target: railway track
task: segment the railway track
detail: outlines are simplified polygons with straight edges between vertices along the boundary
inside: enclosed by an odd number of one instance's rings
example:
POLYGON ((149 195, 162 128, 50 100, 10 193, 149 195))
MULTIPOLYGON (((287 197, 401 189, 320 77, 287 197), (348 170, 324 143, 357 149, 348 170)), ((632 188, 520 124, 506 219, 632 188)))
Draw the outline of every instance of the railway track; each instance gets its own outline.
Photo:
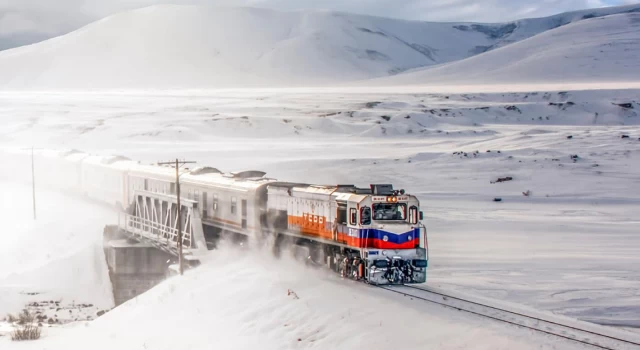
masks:
POLYGON ((627 339, 612 335, 608 335, 598 331, 585 329, 577 325, 570 325, 536 316, 528 315, 519 311, 508 310, 497 306, 493 306, 483 302, 473 301, 450 295, 426 288, 407 285, 397 286, 388 286, 378 285, 375 287, 418 300, 441 305, 450 308, 469 313, 482 317, 543 333, 549 335, 562 338, 598 349, 615 350, 640 350, 640 341, 627 339))

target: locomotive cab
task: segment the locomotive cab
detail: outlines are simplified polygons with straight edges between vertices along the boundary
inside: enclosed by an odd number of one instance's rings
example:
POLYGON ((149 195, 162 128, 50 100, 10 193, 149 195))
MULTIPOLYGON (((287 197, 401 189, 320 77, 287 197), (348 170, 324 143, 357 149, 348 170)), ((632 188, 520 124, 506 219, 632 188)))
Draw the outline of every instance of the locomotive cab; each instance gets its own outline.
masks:
POLYGON ((419 209, 419 200, 414 196, 405 194, 403 190, 398 191, 393 189, 391 185, 371 185, 371 194, 351 197, 347 204, 351 213, 349 218, 350 236, 357 236, 359 240, 359 245, 362 249, 361 255, 365 261, 366 269, 364 278, 371 283, 378 284, 422 283, 426 281, 427 256, 426 245, 426 233, 421 223, 422 213, 419 209))

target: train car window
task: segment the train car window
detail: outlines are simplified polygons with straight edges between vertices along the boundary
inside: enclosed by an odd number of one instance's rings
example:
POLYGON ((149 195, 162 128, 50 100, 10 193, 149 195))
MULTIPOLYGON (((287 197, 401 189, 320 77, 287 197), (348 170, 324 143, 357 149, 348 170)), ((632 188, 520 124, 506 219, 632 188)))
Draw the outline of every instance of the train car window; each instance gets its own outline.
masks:
POLYGON ((371 208, 369 207, 362 207, 360 211, 360 224, 363 225, 370 225, 371 223, 371 208))
POLYGON ((198 190, 195 190, 194 193, 194 199, 195 201, 199 201, 200 195, 198 190))
POLYGON ((406 220, 406 214, 407 207, 405 203, 373 203, 374 220, 379 221, 385 221, 396 220, 394 221, 402 220, 406 220))
POLYGON ((217 194, 213 194, 213 210, 216 211, 218 210, 218 196, 217 194))
POLYGON ((416 206, 412 206, 410 207, 409 216, 409 220, 411 224, 417 224, 418 220, 418 209, 416 206))
POLYGON ((355 208, 350 208, 350 218, 349 223, 352 225, 356 225, 357 221, 357 212, 355 208))
POLYGON ((144 181, 144 190, 147 191, 148 189, 148 181, 146 178, 144 181))
POLYGON ((237 202, 237 198, 235 197, 231 197, 231 214, 236 214, 237 210, 236 211, 237 202))
POLYGON ((175 183, 171 183, 170 186, 170 194, 175 195, 176 191, 176 187, 175 183))

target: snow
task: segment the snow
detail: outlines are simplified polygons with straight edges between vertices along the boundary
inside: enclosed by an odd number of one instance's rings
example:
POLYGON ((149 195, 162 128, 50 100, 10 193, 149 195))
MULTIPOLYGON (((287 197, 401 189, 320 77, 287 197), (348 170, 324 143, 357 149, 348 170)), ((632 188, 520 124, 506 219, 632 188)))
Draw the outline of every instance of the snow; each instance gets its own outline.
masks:
MULTIPOLYGON (((113 306, 102 249, 102 228, 116 221, 116 214, 101 205, 45 189, 42 178, 52 174, 37 163, 39 221, 31 222, 29 165, 6 155, 18 148, 77 149, 97 154, 117 154, 146 163, 186 157, 227 172, 257 168, 280 180, 324 184, 347 183, 390 183, 420 197, 430 238, 428 286, 584 320, 624 328, 638 327, 640 296, 639 213, 640 205, 640 79, 637 75, 638 6, 599 9, 502 24, 432 23, 395 20, 322 11, 283 12, 246 8, 167 6, 150 7, 112 16, 62 37, 0 53, 0 161, 13 166, 0 168, 2 243, 0 247, 0 315, 21 310, 28 302, 58 301, 73 314, 62 322, 81 320, 113 306), (508 176, 514 180, 492 184, 497 178, 508 176)), ((0 345, 29 349, 199 348, 348 348, 392 345, 403 348, 573 348, 574 344, 396 296, 337 277, 252 248, 224 246, 210 254, 203 265, 181 277, 174 277, 92 322, 77 322, 45 328, 42 341, 17 345, 1 335, 0 345), (299 300, 286 294, 293 289, 299 300)), ((9 329, 0 321, 0 334, 9 329)))
MULTIPOLYGON (((113 15, 68 34, 40 43, 0 52, 0 89, 22 89, 189 88, 268 86, 307 86, 328 85, 391 75, 414 68, 443 64, 469 57, 481 52, 542 33, 557 26, 587 17, 634 11, 638 7, 633 5, 577 12, 549 18, 501 24, 442 23, 397 20, 325 11, 281 12, 263 9, 168 5, 159 5, 113 15)), ((625 48, 617 46, 606 50, 613 55, 625 48)), ((629 34, 619 34, 614 40, 627 38, 629 34)))
POLYGON ((640 51, 640 13, 628 13, 584 20, 544 32, 531 38, 462 60, 406 73, 394 77, 381 79, 380 84, 412 84, 447 85, 465 84, 471 81, 489 85, 494 84, 516 84, 525 82, 529 84, 544 83, 580 82, 585 83, 636 82, 640 79, 640 66, 637 58, 640 51))
MULTIPOLYGON (((259 169, 280 180, 320 183, 390 183, 418 195, 424 206, 430 245, 429 285, 515 303, 585 320, 628 327, 637 325, 640 271, 637 211, 639 207, 638 164, 640 141, 638 90, 607 90, 444 94, 422 93, 372 93, 364 89, 350 92, 251 89, 243 90, 157 91, 73 93, 1 93, 2 148, 30 147, 73 148, 101 154, 118 154, 145 162, 184 156, 226 171, 259 169), (496 177, 513 176, 512 182, 490 184, 496 177), (497 196, 504 198, 502 203, 491 202, 497 196), (575 163, 569 156, 580 155, 575 163), (530 198, 521 194, 530 189, 530 198), (620 107, 629 102, 632 108, 620 107)), ((370 305, 394 305, 376 313, 377 317, 411 319, 428 328, 454 317, 456 323, 472 322, 461 333, 477 334, 450 344, 446 338, 420 332, 403 341, 449 346, 470 346, 494 324, 450 316, 429 309, 418 318, 411 307, 396 309, 396 301, 357 286, 343 287, 341 282, 330 282, 313 295, 315 282, 279 273, 291 269, 236 253, 237 269, 217 261, 193 272, 186 278, 212 282, 210 289, 203 285, 192 293, 171 292, 184 284, 174 280, 87 326, 47 329, 47 342, 55 349, 71 339, 87 339, 125 332, 120 320, 133 318, 150 325, 138 334, 125 336, 136 344, 174 344, 169 340, 149 335, 168 332, 159 320, 175 313, 167 300, 194 300, 193 307, 181 317, 197 320, 203 325, 218 324, 207 316, 215 310, 227 320, 221 332, 239 335, 235 339, 248 347, 255 339, 242 332, 271 334, 262 346, 291 347, 298 337, 305 339, 318 328, 326 331, 315 340, 325 345, 347 341, 338 337, 331 310, 321 296, 331 296, 353 287, 364 310, 373 312, 370 305), (284 297, 289 287, 309 302, 310 314, 286 307, 293 314, 315 319, 318 305, 328 310, 327 316, 286 335, 275 329, 272 310, 292 301, 284 297), (239 304, 222 303, 228 294, 273 306, 260 316, 250 313, 256 329, 246 325, 239 304), (242 283, 217 277, 231 269, 248 279, 242 283), (198 300, 198 293, 206 294, 212 301, 198 300)), ((498 330, 488 347, 520 347, 519 338, 509 327, 498 330)), ((377 341, 378 332, 370 332, 357 322, 349 320, 347 329, 377 341)), ((97 235, 104 224, 116 222, 113 216, 95 222, 97 235)), ((123 346, 119 337, 104 339, 104 344, 123 346)), ((207 326, 207 333, 199 329, 211 341, 218 335, 207 326)), ((225 249, 213 253, 212 259, 228 257, 225 249)), ((439 334, 454 326, 445 322, 439 334)), ((538 345, 545 340, 527 338, 538 345)))
MULTIPOLYGON (((102 248, 102 230, 105 223, 113 220, 114 214, 100 206, 37 187, 38 220, 34 222, 32 216, 31 187, 13 182, 0 182, 0 190, 3 194, 0 205, 3 221, 2 235, 3 243, 0 247, 0 315, 2 320, 9 313, 16 315, 28 304, 37 303, 44 307, 29 307, 32 311, 41 310, 43 315, 65 322, 94 317, 97 311, 112 308, 113 304, 105 258, 102 248), (80 304, 92 304, 92 307, 81 307, 80 304), (56 301, 57 305, 48 306, 51 301, 56 301)), ((0 336, 5 333, 0 328, 0 336)))
POLYGON ((515 27, 512 33, 505 36, 501 42, 496 46, 502 46, 522 40, 526 39, 542 32, 587 19, 608 16, 623 13, 635 13, 640 12, 640 7, 637 3, 632 5, 615 7, 604 7, 585 10, 566 12, 546 17, 538 18, 525 19, 514 21, 515 27))
POLYGON ((434 305, 392 297, 388 292, 359 284, 341 281, 337 276, 324 271, 310 270, 288 259, 277 261, 269 253, 239 251, 229 246, 216 252, 200 268, 190 271, 183 277, 174 277, 145 294, 117 308, 90 324, 50 334, 43 341, 16 345, 15 349, 81 349, 89 347, 96 349, 133 348, 165 349, 258 348, 264 349, 351 348, 390 346, 412 349, 428 344, 443 349, 473 348, 478 349, 531 349, 560 347, 570 349, 578 347, 571 343, 509 328, 434 305), (288 295, 291 289, 298 297, 288 295))

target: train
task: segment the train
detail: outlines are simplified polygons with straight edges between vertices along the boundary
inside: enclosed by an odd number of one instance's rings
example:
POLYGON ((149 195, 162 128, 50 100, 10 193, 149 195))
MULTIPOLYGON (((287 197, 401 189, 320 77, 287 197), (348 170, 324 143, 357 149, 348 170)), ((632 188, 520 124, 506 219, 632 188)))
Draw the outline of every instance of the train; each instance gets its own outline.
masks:
MULTIPOLYGON (((249 239, 271 237, 275 248, 288 243, 305 248, 311 261, 316 264, 323 264, 347 277, 375 284, 399 284, 422 283, 426 281, 428 262, 428 246, 423 214, 418 198, 388 184, 372 184, 366 187, 351 185, 320 185, 281 181, 267 177, 265 172, 255 170, 227 173, 213 167, 181 168, 180 185, 181 199, 195 200, 207 240, 214 240, 226 235, 239 235, 249 239)), ((173 196, 177 193, 175 167, 167 165, 145 164, 120 156, 98 156, 75 150, 63 151, 41 150, 34 155, 37 172, 39 185, 55 187, 76 192, 91 199, 131 213, 135 191, 147 191, 173 196)))

